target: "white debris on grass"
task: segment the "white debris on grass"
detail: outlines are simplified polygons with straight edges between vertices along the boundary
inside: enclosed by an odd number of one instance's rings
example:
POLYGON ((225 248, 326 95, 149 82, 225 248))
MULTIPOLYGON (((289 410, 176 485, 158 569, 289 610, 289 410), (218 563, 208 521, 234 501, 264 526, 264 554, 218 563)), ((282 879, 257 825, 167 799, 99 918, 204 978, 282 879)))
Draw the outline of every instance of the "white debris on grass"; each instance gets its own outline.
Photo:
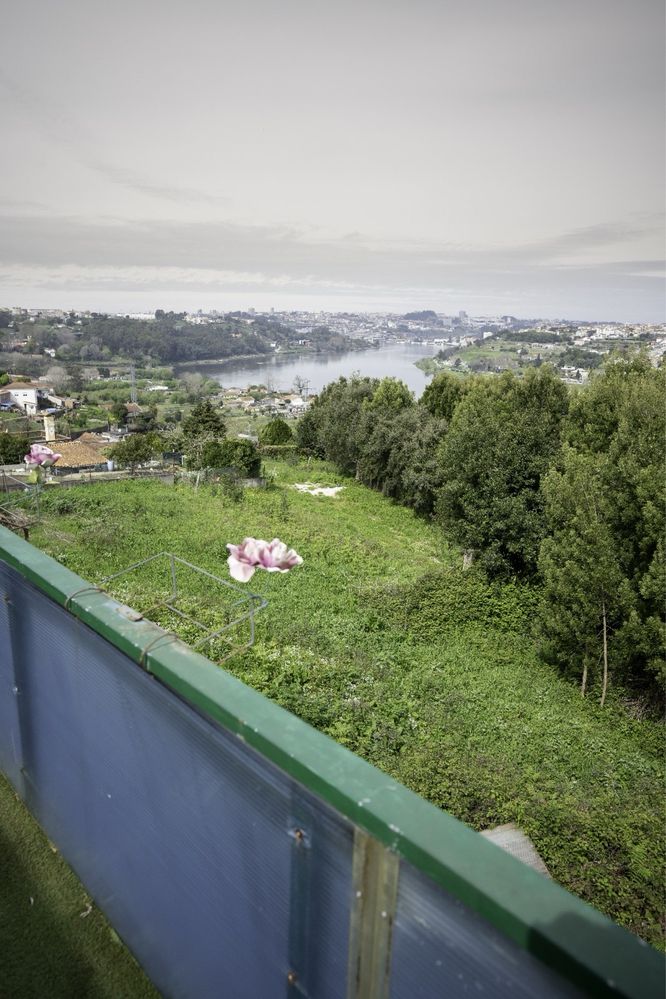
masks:
POLYGON ((343 486, 327 487, 320 486, 310 483, 300 483, 293 486, 296 490, 316 496, 322 496, 335 497, 344 488, 343 486))

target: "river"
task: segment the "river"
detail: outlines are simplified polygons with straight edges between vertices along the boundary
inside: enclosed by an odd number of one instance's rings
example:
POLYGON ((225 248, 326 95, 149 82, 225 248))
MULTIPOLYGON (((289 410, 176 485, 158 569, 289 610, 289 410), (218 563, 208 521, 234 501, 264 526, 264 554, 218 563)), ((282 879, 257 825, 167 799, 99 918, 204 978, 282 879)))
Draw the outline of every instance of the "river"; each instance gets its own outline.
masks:
POLYGON ((422 358, 433 357, 439 348, 411 343, 399 343, 382 347, 344 353, 271 355, 267 357, 216 363, 209 362, 200 366, 189 364, 183 370, 198 372, 216 381, 223 387, 243 387, 253 384, 270 384, 274 390, 292 391, 296 376, 307 380, 309 393, 317 393, 327 384, 343 376, 349 376, 356 372, 363 376, 382 378, 389 376, 403 380, 418 399, 430 379, 413 363, 422 358))

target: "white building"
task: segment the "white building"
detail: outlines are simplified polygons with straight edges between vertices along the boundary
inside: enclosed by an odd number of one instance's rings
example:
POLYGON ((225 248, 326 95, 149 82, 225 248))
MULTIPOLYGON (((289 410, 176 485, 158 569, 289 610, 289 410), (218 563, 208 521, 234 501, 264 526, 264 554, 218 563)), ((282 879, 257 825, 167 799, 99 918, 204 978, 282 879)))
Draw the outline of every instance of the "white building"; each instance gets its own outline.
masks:
POLYGON ((42 384, 23 382, 12 382, 0 388, 0 402, 11 403, 17 406, 29 415, 36 415, 41 401, 46 402, 49 395, 53 393, 53 387, 42 384))

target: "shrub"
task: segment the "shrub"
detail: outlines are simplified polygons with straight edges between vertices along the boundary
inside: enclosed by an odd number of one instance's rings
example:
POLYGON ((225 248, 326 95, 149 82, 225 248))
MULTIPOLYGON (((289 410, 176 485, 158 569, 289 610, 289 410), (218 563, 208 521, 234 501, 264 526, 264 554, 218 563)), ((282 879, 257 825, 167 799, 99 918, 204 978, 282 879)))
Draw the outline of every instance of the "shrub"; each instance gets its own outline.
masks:
POLYGON ((262 445, 284 445, 291 442, 293 434, 291 429, 284 419, 278 417, 270 421, 262 430, 260 434, 260 441, 262 445))

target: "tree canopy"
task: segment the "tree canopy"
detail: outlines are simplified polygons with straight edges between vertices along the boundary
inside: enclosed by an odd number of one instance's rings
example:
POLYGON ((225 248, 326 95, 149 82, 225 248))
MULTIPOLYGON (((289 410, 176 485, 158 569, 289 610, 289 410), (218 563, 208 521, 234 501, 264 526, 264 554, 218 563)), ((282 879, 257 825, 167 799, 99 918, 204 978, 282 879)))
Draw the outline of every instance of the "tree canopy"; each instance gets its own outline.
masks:
POLYGON ((212 434, 224 437, 226 426, 221 412, 215 408, 209 399, 204 399, 194 405, 191 411, 182 421, 182 432, 189 437, 196 437, 205 434, 212 434))
POLYGON ((260 433, 260 443, 268 445, 283 445, 291 443, 293 436, 292 429, 284 419, 277 417, 264 426, 260 433))
POLYGON ((440 451, 442 483, 438 504, 438 517, 445 528, 463 548, 473 550, 483 566, 494 575, 533 574, 536 569, 539 546, 545 532, 541 480, 559 449, 562 423, 568 404, 567 389, 549 367, 530 370, 522 380, 508 372, 497 378, 476 381, 456 408, 440 451))

